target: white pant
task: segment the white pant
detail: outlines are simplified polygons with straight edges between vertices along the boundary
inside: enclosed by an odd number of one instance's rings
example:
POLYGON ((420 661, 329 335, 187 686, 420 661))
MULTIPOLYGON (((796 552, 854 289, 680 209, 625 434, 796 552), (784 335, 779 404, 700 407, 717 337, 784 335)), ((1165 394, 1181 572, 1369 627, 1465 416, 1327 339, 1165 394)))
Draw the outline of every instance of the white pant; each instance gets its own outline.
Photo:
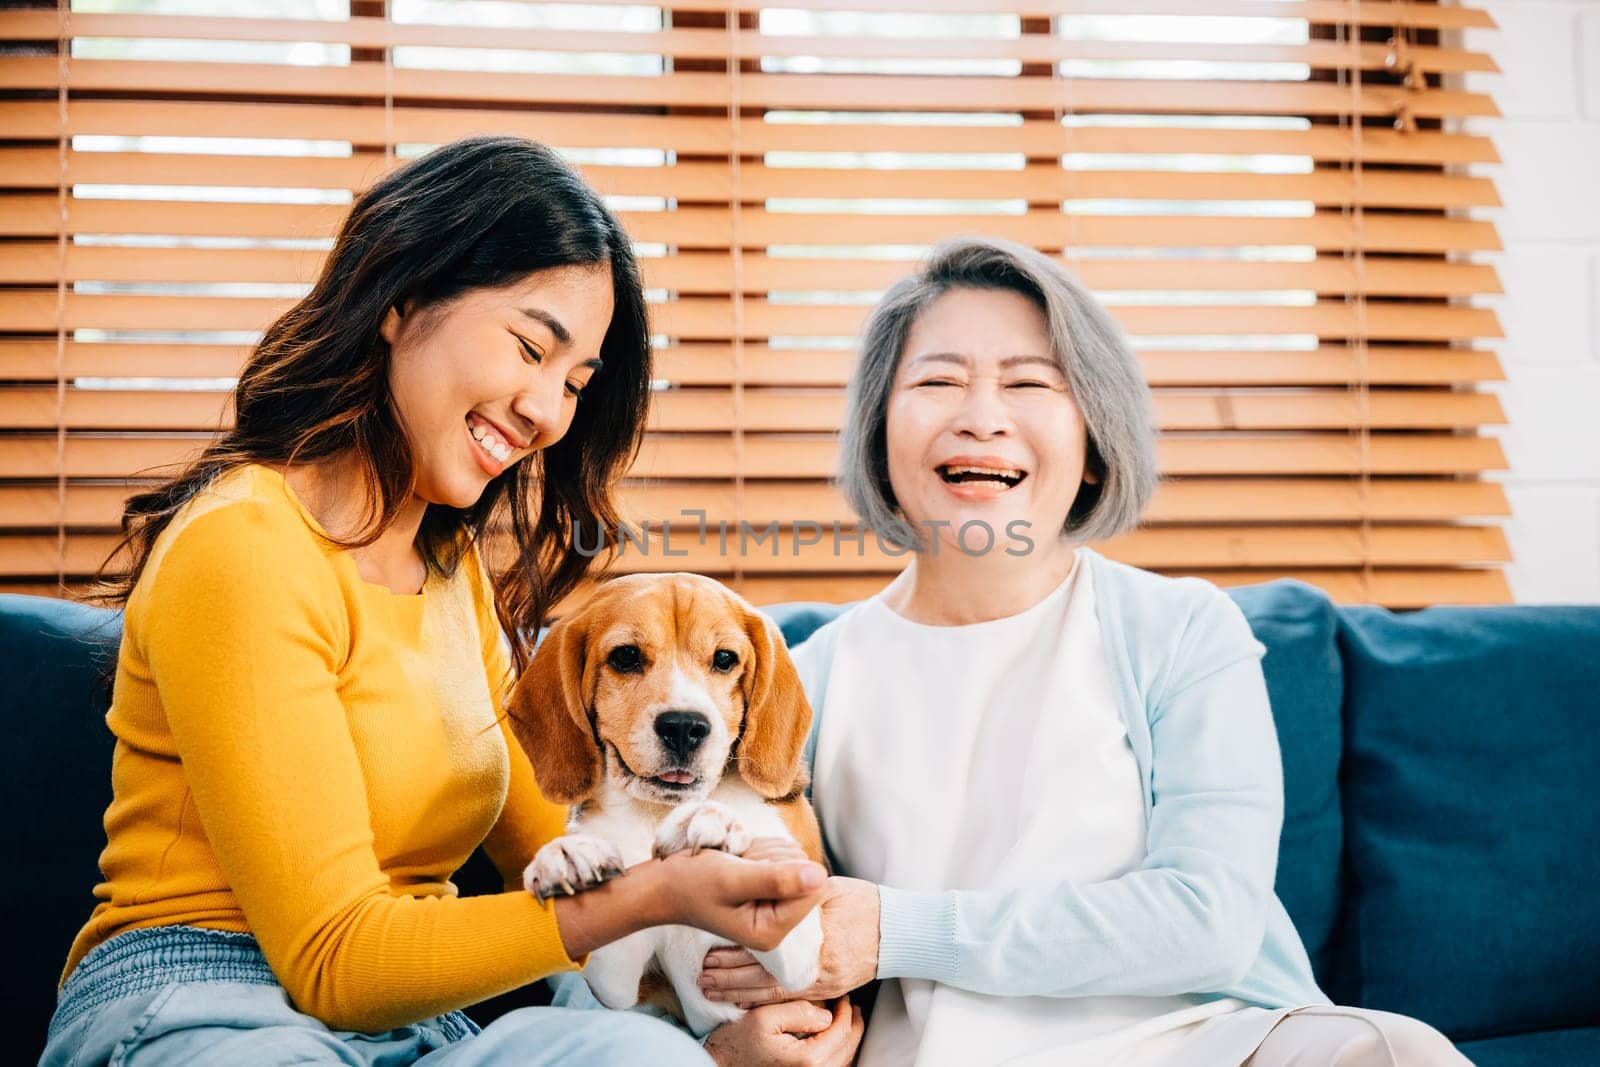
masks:
MULTIPOLYGON (((1117 1043, 1106 1049, 1090 1045, 1072 1050, 1072 1062, 1110 1067, 1373 1067, 1472 1067, 1441 1033, 1419 1020, 1392 1013, 1351 1007, 1327 1006, 1275 1009, 1242 1005, 1128 1044, 1117 1043)), ((1030 1067, 1045 1067, 1061 1060, 1047 1055, 1026 1061, 1030 1067)))
POLYGON ((1409 1017, 1381 1011, 1344 1007, 1305 1007, 1284 1015, 1241 1067, 1471 1067, 1470 1063, 1443 1035, 1425 1023, 1409 1017))

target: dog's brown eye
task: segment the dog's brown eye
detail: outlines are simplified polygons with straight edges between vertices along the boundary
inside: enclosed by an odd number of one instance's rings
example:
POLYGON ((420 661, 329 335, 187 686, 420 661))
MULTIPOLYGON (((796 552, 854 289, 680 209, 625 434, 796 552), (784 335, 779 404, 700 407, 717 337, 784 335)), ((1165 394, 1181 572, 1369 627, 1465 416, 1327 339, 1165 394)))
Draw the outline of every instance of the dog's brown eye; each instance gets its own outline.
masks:
POLYGON ((630 673, 640 671, 642 667, 642 655, 638 647, 634 645, 623 645, 614 649, 609 653, 607 661, 612 668, 620 672, 630 673))
POLYGON ((739 662, 737 654, 731 650, 719 650, 714 654, 712 664, 714 669, 720 672, 726 672, 732 670, 739 662))

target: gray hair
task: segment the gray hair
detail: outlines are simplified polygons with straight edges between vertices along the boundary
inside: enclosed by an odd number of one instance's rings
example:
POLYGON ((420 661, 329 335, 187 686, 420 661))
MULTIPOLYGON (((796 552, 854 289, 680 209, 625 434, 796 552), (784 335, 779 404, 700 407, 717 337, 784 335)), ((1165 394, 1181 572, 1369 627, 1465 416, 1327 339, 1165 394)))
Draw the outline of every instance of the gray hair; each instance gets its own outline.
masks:
POLYGON ((889 396, 908 333, 918 316, 944 292, 960 288, 1009 290, 1030 298, 1044 311, 1054 355, 1084 420, 1087 434, 1085 468, 1099 477, 1098 484, 1082 483, 1069 511, 1062 535, 1077 541, 1098 541, 1135 528, 1156 484, 1155 426, 1150 393, 1131 345, 1111 314, 1062 264, 1026 246, 996 238, 957 237, 936 245, 920 272, 896 282, 876 304, 864 327, 861 352, 849 385, 838 482, 848 502, 867 527, 900 548, 920 549, 925 546, 915 527, 901 515, 889 479, 886 428, 889 396))

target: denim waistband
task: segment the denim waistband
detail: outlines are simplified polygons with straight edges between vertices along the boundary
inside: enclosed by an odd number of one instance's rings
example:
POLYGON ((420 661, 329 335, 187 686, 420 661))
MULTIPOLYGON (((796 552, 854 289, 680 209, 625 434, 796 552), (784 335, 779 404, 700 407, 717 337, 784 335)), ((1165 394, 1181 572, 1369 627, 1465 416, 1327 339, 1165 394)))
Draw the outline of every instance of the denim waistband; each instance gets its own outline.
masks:
MULTIPOLYGON (((83 957, 62 987, 49 1031, 51 1038, 83 1014, 120 997, 157 989, 174 982, 222 982, 273 985, 279 984, 253 935, 182 925, 169 925, 125 931, 98 945, 83 957)), ((479 1028, 459 1010, 427 1021, 453 1041, 479 1033, 479 1028)))

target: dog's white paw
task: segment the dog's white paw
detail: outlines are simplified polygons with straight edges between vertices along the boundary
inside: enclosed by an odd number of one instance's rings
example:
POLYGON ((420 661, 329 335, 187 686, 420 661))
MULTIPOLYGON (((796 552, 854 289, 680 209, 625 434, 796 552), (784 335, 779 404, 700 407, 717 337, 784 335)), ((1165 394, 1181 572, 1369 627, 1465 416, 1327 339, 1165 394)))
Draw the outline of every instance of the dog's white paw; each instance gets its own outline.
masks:
POLYGON ((702 849, 716 849, 740 856, 751 847, 752 837, 742 826, 733 811, 725 805, 711 801, 684 803, 673 809, 658 827, 653 854, 658 858, 684 851, 696 852, 702 849))
POLYGON ((556 896, 572 895, 600 884, 625 870, 620 852, 614 844, 600 837, 578 833, 556 838, 541 848, 524 871, 523 882, 525 889, 542 901, 556 896))
POLYGON ((785 992, 795 993, 808 988, 816 981, 820 970, 820 955, 823 943, 823 933, 819 908, 814 908, 801 922, 794 927, 777 948, 769 951, 752 953, 785 992))

